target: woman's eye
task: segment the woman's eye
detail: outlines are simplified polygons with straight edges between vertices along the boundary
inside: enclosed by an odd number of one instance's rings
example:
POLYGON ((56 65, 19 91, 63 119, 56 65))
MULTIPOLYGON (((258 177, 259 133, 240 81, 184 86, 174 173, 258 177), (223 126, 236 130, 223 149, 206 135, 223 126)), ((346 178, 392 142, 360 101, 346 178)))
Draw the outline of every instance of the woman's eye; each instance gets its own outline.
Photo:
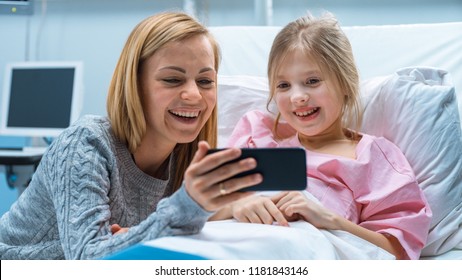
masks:
POLYGON ((177 84, 181 82, 181 80, 176 78, 163 78, 165 79, 161 79, 165 82, 171 84, 177 84))
POLYGON ((196 82, 202 87, 210 87, 214 85, 214 81, 209 79, 201 79, 196 82))

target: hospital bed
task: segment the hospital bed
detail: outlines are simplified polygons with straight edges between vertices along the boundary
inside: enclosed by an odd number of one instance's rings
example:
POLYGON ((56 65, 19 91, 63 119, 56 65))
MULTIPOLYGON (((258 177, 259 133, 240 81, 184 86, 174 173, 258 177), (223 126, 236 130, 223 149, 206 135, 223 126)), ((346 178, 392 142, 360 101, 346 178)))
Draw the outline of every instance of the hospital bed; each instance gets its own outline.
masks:
MULTIPOLYGON (((361 92, 364 109, 363 132, 386 137, 401 148, 409 160, 433 211, 433 218, 426 246, 422 252, 421 259, 462 259, 462 138, 459 112, 462 106, 462 22, 448 23, 404 25, 342 27, 351 41, 361 79, 361 92)), ((208 222, 201 233, 191 236, 165 237, 139 244, 110 257, 117 259, 205 258, 213 259, 388 259, 392 256, 362 239, 344 232, 320 230, 305 222, 293 222, 289 228, 271 225, 246 224, 229 221, 208 222)), ((266 76, 267 58, 272 41, 280 27, 235 26, 211 28, 221 46, 223 56, 219 73, 218 99, 219 121, 219 146, 225 146, 227 139, 238 119, 246 112, 253 109, 265 110, 268 88, 266 76)))

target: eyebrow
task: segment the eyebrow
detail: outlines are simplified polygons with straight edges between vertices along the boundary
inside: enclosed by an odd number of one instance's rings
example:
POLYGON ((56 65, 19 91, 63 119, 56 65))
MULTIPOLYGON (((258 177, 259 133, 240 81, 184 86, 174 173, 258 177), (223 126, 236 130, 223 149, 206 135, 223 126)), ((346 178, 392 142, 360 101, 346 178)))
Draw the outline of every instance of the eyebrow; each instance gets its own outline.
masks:
POLYGON ((304 74, 309 75, 320 75, 322 73, 321 70, 317 69, 315 70, 309 70, 305 72, 304 73, 304 74))
MULTIPOLYGON (((164 70, 173 70, 178 71, 184 74, 186 73, 186 70, 180 67, 174 66, 167 66, 160 69, 161 71, 164 70)), ((209 67, 205 67, 200 70, 199 73, 203 73, 209 71, 216 71, 213 68, 209 67)))
MULTIPOLYGON (((322 72, 319 70, 309 70, 302 73, 302 74, 306 76, 309 76, 314 75, 318 76, 322 75, 322 72)), ((276 75, 276 78, 279 79, 283 79, 286 78, 282 75, 276 75)))

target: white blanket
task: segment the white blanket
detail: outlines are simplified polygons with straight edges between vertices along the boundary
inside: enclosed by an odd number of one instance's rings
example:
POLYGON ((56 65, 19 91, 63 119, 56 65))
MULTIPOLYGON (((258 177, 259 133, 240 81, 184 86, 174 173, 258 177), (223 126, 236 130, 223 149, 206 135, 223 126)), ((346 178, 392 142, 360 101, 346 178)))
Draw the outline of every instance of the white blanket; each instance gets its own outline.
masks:
POLYGON ((172 250, 201 256, 209 259, 224 260, 242 259, 257 260, 285 260, 289 259, 302 260, 306 259, 315 260, 350 259, 395 259, 392 255, 380 248, 362 239, 343 231, 335 231, 319 230, 307 222, 299 221, 290 223, 290 227, 284 227, 276 225, 270 225, 239 223, 232 220, 207 222, 203 230, 199 234, 188 236, 162 237, 145 243, 143 245, 172 250))

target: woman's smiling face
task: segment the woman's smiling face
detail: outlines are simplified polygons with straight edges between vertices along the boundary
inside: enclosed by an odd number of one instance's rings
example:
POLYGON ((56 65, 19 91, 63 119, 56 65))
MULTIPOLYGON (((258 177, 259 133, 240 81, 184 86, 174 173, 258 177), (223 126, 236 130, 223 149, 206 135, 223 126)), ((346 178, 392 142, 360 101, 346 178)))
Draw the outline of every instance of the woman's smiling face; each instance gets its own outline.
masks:
POLYGON ((151 57, 145 61, 141 67, 141 95, 146 123, 146 136, 160 144, 166 144, 187 143, 193 141, 197 136, 210 116, 217 102, 215 59, 212 47, 206 36, 199 35, 181 41, 168 43, 151 57))

